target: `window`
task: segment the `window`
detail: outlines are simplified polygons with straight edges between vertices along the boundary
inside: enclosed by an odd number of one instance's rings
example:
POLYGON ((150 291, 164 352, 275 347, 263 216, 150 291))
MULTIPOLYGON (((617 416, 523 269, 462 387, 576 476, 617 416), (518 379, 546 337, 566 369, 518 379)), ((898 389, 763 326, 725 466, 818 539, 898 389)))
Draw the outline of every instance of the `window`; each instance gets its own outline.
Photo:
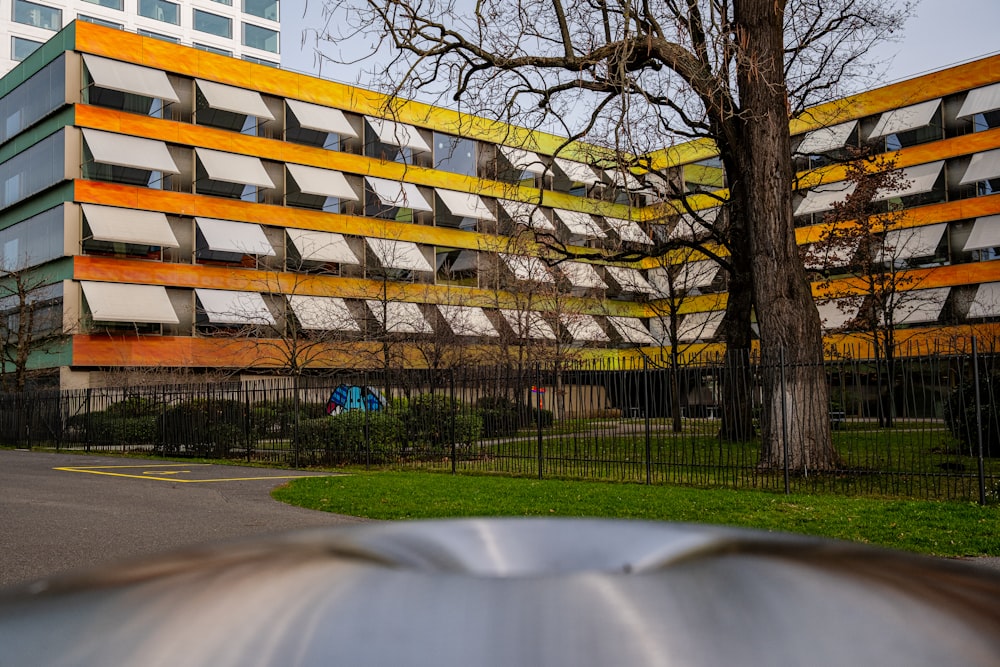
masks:
POLYGON ((258 26, 251 24, 243 23, 243 45, 275 53, 279 53, 279 40, 278 31, 258 26))
POLYGON ((211 0, 214 2, 228 6, 232 6, 232 0, 211 0))
POLYGON ((0 208, 8 207, 65 179, 63 160, 65 152, 65 131, 58 131, 0 164, 0 181, 3 185, 2 191, 3 197, 0 201, 0 208))
POLYGON ((214 14, 197 9, 193 9, 193 25, 195 30, 211 34, 228 39, 232 37, 232 19, 214 14))
POLYGON ((123 10, 123 0, 83 0, 86 2, 108 8, 118 10, 123 10))
POLYGON ((438 169, 454 173, 477 177, 476 143, 474 140, 452 136, 440 133, 434 133, 434 166, 438 169))
POLYGON ((77 19, 83 21, 111 28, 119 29, 123 29, 123 24, 81 14, 78 14, 77 19))
POLYGON ((62 29, 62 11, 58 9, 24 0, 14 0, 13 11, 13 18, 15 22, 55 31, 62 29))
POLYGON ((180 25, 179 9, 179 5, 175 3, 164 0, 139 0, 139 15, 160 21, 180 25))
POLYGON ((137 32, 139 35, 153 38, 175 43, 179 43, 180 42, 179 38, 141 29, 138 29, 137 32))
POLYGON ((248 55, 244 54, 241 58, 245 61, 276 68, 281 66, 277 63, 271 61, 258 58, 248 55))
POLYGON ((11 56, 12 60, 21 62, 42 45, 42 43, 14 36, 16 37, 12 37, 11 56))
POLYGON ((65 56, 61 56, 0 99, 0 144, 34 124, 65 104, 65 78, 66 74, 65 56))
POLYGON ((279 4, 278 0, 243 0, 243 12, 247 14, 277 22, 279 18, 278 8, 279 4))
POLYGON ((204 44, 198 43, 193 43, 194 47, 200 50, 226 56, 232 56, 232 52, 228 50, 219 48, 204 44))

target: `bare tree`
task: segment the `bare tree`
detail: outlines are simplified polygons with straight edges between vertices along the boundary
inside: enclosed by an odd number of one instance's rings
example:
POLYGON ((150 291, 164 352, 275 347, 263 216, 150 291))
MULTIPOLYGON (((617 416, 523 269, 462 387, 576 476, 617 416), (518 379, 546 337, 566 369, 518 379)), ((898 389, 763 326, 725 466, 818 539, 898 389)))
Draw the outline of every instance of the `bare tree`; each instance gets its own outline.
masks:
POLYGON ((25 389, 30 373, 32 357, 49 351, 64 340, 61 302, 54 290, 58 285, 50 285, 50 280, 27 261, 0 262, 0 348, 2 355, 0 362, 0 382, 5 390, 21 392, 25 389))

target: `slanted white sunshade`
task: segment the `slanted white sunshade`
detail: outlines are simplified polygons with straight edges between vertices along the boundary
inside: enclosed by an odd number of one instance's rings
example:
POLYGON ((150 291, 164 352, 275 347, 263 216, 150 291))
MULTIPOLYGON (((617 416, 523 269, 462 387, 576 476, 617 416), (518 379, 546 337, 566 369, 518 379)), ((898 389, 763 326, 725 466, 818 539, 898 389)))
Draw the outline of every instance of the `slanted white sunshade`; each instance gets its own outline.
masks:
POLYGON ((342 235, 335 233, 291 228, 287 228, 286 231, 302 260, 357 265, 361 263, 342 235))
POLYGON ((972 230, 963 248, 963 252, 985 249, 989 248, 1000 247, 1000 215, 994 215, 990 216, 982 217, 976 219, 972 230))
POLYGON ((690 342, 698 340, 707 340, 713 338, 724 316, 724 311, 705 311, 688 314, 684 316, 678 327, 678 340, 682 342, 690 342))
POLYGON ((144 170, 176 174, 180 172, 165 143, 160 141, 85 128, 81 131, 95 162, 144 170))
POLYGON ((83 54, 83 60, 96 86, 125 93, 130 93, 175 102, 180 102, 164 71, 100 57, 90 54, 83 54))
POLYGON ((302 193, 325 197, 332 197, 345 200, 358 201, 359 197, 342 172, 303 165, 288 163, 286 165, 289 174, 302 193))
POLYGON ((516 168, 537 175, 543 175, 546 171, 546 166, 540 157, 534 152, 523 149, 500 145, 499 149, 502 155, 516 168))
POLYGON ((643 276, 639 270, 629 267, 609 266, 605 266, 605 270, 607 274, 619 287, 623 291, 636 293, 655 294, 656 290, 643 276))
POLYGON ((794 212, 795 216, 806 215, 831 210, 836 203, 846 200, 856 189, 856 183, 840 181, 833 183, 816 186, 805 193, 805 197, 799 204, 794 212))
POLYGON ((635 221, 617 218, 605 217, 605 221, 615 232, 622 241, 648 245, 653 245, 652 241, 635 221))
POLYGON ((341 110, 333 108, 291 99, 286 99, 286 104, 298 121, 300 126, 307 129, 350 137, 357 138, 358 134, 341 110))
POLYGON ((366 304, 377 320, 390 333, 433 333, 433 328, 423 315, 416 303, 393 301, 367 300, 366 304))
POLYGON ((608 320, 613 327, 622 337, 627 342, 640 345, 652 345, 656 344, 655 339, 650 335, 649 331, 639 318, 631 317, 608 316, 608 320))
POLYGON ((573 340, 587 342, 606 342, 610 340, 609 338, 593 316, 584 314, 566 313, 562 313, 559 318, 562 325, 566 328, 573 340))
POLYGON ((266 237, 261 226, 256 224, 196 217, 195 221, 210 250, 220 252, 237 253, 251 255, 274 256, 276 252, 266 237))
POLYGON ((937 288, 899 292, 896 296, 897 302, 893 312, 893 325, 933 322, 937 320, 950 291, 949 287, 937 288))
POLYGON ((574 287, 587 288, 606 289, 608 286, 601 278, 593 265, 580 262, 567 261, 558 265, 560 270, 567 279, 574 287))
POLYGON ((554 209, 556 215, 570 231, 572 234, 589 238, 606 238, 606 234, 594 220, 592 216, 586 213, 561 209, 554 209))
POLYGON ((418 271, 433 271, 432 267, 422 254, 416 243, 387 239, 367 237, 365 241, 383 268, 418 271))
POLYGON ((983 113, 1000 109, 1000 83, 996 83, 969 91, 957 115, 958 118, 968 117, 979 113, 983 113))
POLYGON ((457 336, 496 337, 500 336, 482 308, 451 305, 437 305, 438 309, 452 331, 457 336))
POLYGON ((463 218, 473 218, 482 220, 495 221, 495 217, 479 195, 437 188, 436 192, 452 215, 463 218))
POLYGON ((195 147, 196 154, 210 179, 224 182, 256 186, 266 188, 274 188, 275 184, 267 173, 260 159, 253 156, 217 151, 205 148, 195 147))
POLYGON ((703 238, 711 232, 707 225, 712 225, 717 220, 720 208, 712 208, 699 211, 697 216, 688 213, 682 214, 668 236, 668 240, 694 240, 703 238))
POLYGON ((684 290, 700 288, 711 285, 719 271, 720 267, 718 263, 712 260, 698 260, 684 263, 678 276, 677 287, 684 290))
POLYGON ((599 183, 601 179, 591 167, 582 163, 558 157, 554 158, 555 165, 574 183, 581 183, 591 185, 599 183))
POLYGON ((980 153, 974 154, 971 159, 968 167, 961 181, 962 185, 1000 177, 1000 149, 996 149, 980 153))
POLYGON ((204 80, 196 79, 196 85, 204 96, 209 106, 213 109, 271 120, 276 120, 268 108, 259 92, 204 80))
POLYGON ((171 304, 165 287, 161 286, 82 281, 81 283, 93 320, 108 322, 170 323, 177 324, 179 320, 171 304))
POLYGON ((524 225, 536 230, 554 231, 556 226, 549 220, 540 207, 532 203, 526 202, 503 199, 498 199, 499 202, 507 214, 515 223, 524 225))
POLYGON ((976 295, 970 306, 968 314, 969 318, 991 317, 1000 316, 1000 282, 982 283, 977 289, 976 295))
POLYGON ((365 179, 383 205, 397 207, 407 208, 415 210, 430 212, 434 209, 419 191, 416 185, 410 183, 366 176, 365 179))
POLYGON ((554 279, 542 260, 533 256, 517 255, 501 253, 499 255, 502 260, 518 280, 549 283, 553 283, 554 279))
POLYGON ((157 212, 104 206, 92 204, 81 204, 83 212, 95 240, 111 242, 177 248, 179 244, 171 229, 165 214, 157 212))
POLYGON ((816 251, 816 244, 810 244, 804 263, 806 269, 813 270, 822 270, 847 266, 849 265, 857 253, 861 239, 843 239, 842 242, 828 244, 816 251))
POLYGON ((877 193, 877 200, 883 200, 895 197, 902 197, 924 193, 932 191, 944 164, 944 160, 907 167, 902 170, 902 179, 909 184, 900 187, 881 190, 877 193))
POLYGON ((619 188, 625 189, 633 191, 641 189, 644 185, 632 173, 623 167, 620 168, 606 169, 605 174, 609 179, 612 184, 619 188))
POLYGON ((413 126, 381 118, 366 116, 366 119, 382 143, 408 148, 418 152, 430 152, 432 148, 413 126))
POLYGON ((860 299, 833 299, 817 304, 822 328, 825 332, 840 329, 856 318, 860 307, 860 299))
POLYGON ((844 146, 857 124, 857 120, 820 128, 807 132, 795 152, 801 155, 817 155, 841 148, 844 146))
POLYGON ((211 324, 235 324, 274 325, 275 321, 260 293, 195 288, 195 293, 203 311, 211 324))
POLYGON ((550 326, 539 312, 533 311, 505 310, 500 311, 516 336, 520 338, 552 340, 556 340, 556 335, 550 326))
POLYGON ((340 298, 304 295, 288 295, 288 302, 303 329, 317 331, 360 331, 360 327, 353 318, 344 300, 340 298))
POLYGON ((884 247, 880 250, 878 260, 880 262, 902 260, 933 255, 941 239, 947 228, 947 222, 931 225, 895 230, 888 232, 885 238, 884 247))
POLYGON ((921 103, 884 112, 868 137, 870 139, 903 132, 926 126, 930 123, 941 102, 940 98, 921 103))

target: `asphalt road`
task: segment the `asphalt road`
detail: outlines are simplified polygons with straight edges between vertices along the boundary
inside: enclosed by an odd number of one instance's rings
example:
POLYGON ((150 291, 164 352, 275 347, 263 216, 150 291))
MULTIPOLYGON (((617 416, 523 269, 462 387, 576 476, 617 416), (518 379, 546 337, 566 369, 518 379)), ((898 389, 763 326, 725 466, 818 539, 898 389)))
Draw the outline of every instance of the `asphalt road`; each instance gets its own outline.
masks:
POLYGON ((111 564, 126 559, 209 542, 297 529, 357 522, 361 519, 287 506, 270 498, 269 491, 291 477, 310 474, 294 471, 46 453, 0 449, 0 587, 27 582, 61 572, 111 564))

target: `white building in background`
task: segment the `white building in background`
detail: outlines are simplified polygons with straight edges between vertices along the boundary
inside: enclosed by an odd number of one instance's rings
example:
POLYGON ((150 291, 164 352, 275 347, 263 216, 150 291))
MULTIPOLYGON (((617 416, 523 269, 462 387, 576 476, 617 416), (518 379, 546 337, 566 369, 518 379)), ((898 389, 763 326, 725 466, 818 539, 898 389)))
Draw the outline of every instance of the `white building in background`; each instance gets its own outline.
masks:
POLYGON ((0 77, 71 21, 78 19, 187 45, 213 52, 267 65, 280 65, 280 45, 279 0, 0 0, 0 21, 5 37, 0 43, 0 77))

